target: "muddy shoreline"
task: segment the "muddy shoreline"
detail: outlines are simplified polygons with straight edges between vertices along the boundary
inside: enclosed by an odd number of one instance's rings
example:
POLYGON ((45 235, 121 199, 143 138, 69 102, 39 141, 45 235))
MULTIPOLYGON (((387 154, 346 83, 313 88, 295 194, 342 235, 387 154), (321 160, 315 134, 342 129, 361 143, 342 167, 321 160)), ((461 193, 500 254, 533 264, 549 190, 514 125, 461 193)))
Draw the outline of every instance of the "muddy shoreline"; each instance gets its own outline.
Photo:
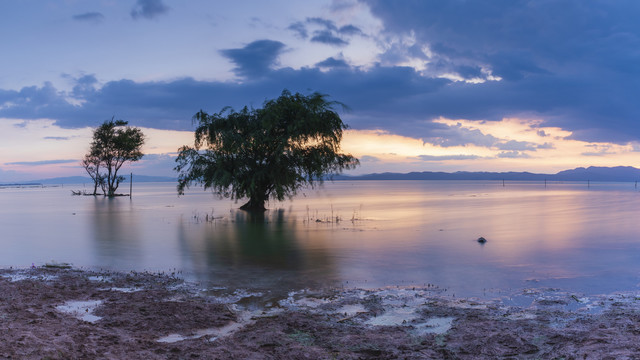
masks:
POLYGON ((640 359, 640 296, 630 293, 586 297, 553 289, 523 290, 521 307, 498 300, 458 299, 443 295, 438 288, 389 288, 373 290, 347 289, 308 290, 289 293, 287 298, 264 304, 258 301, 263 294, 237 291, 213 295, 176 277, 163 274, 105 272, 75 269, 38 267, 29 269, 0 269, 0 284, 0 357, 15 359, 69 359, 78 358, 131 359, 417 359, 488 359, 503 358, 526 359, 640 359))

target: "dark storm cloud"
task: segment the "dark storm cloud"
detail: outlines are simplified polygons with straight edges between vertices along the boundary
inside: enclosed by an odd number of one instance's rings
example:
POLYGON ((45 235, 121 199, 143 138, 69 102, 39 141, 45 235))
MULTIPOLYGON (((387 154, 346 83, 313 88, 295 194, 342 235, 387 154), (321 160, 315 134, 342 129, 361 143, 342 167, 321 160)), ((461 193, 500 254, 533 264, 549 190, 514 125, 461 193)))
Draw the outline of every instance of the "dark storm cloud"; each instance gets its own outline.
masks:
POLYGON ((163 4, 162 0, 137 0, 130 14, 132 18, 136 19, 141 18, 152 19, 169 11, 169 8, 163 4))
MULTIPOLYGON (((42 86, 26 87, 18 91, 10 90, 0 91, 0 117, 23 119, 51 118, 59 125, 68 128, 94 126, 114 116, 130 121, 133 125, 165 129, 189 130, 193 128, 190 119, 200 109, 214 113, 228 105, 238 109, 245 105, 259 107, 267 99, 277 97, 283 89, 305 93, 316 91, 331 95, 330 99, 345 103, 351 110, 342 116, 353 129, 381 129, 446 147, 470 145, 493 147, 500 141, 491 135, 459 126, 450 126, 430 121, 438 117, 463 118, 472 113, 483 119, 499 119, 505 115, 504 108, 511 114, 521 111, 524 104, 543 113, 553 113, 554 108, 535 96, 537 89, 527 91, 498 83, 472 84, 422 76, 412 68, 378 66, 365 70, 341 66, 323 69, 313 68, 270 70, 269 66, 275 60, 258 59, 258 65, 253 64, 250 56, 243 52, 247 59, 236 53, 240 74, 257 74, 241 83, 206 81, 197 81, 189 78, 165 82, 136 82, 129 80, 110 81, 98 88, 93 74, 78 79, 71 92, 63 92, 46 83, 42 86), (79 100, 71 103, 68 98, 79 100)), ((626 129, 629 134, 640 133, 638 129, 626 129)), ((561 94, 565 89, 555 88, 550 90, 561 94)))
MULTIPOLYGON (((0 91, 0 116, 23 119, 33 119, 49 117, 53 119, 66 116, 73 109, 65 97, 65 94, 57 90, 50 82, 46 82, 40 87, 35 86, 25 87, 18 91, 12 90, 8 90, 0 91)), ((25 126, 24 122, 15 126, 25 126)))
POLYGON ((72 17, 74 20, 99 23, 98 22, 104 21, 104 16, 102 13, 98 12, 88 12, 81 14, 75 15, 72 17))
POLYGON ((473 66, 461 65, 453 68, 454 71, 463 78, 466 79, 482 78, 483 76, 482 69, 477 66, 473 66))
POLYGON ((334 35, 331 31, 327 30, 315 31, 314 34, 311 38, 311 42, 315 42, 320 43, 337 46, 343 46, 348 44, 348 42, 334 35))
POLYGON ((307 30, 305 24, 301 22, 298 22, 291 24, 287 29, 291 30, 297 34, 297 36, 303 39, 307 39, 309 35, 307 30))
MULTIPOLYGON (((136 82, 129 80, 110 81, 97 88, 97 81, 94 75, 87 75, 77 79, 72 92, 63 92, 46 83, 40 87, 27 87, 17 91, 0 91, 0 117, 23 119, 51 118, 60 126, 70 128, 94 126, 114 116, 130 121, 133 125, 164 129, 192 130, 191 118, 199 109, 215 113, 227 105, 239 109, 245 105, 259 107, 267 99, 277 97, 283 89, 305 93, 316 91, 331 95, 330 99, 345 103, 351 110, 342 116, 353 129, 381 129, 446 147, 470 145, 493 147, 500 143, 499 138, 460 126, 450 126, 430 121, 443 115, 461 119, 468 109, 461 109, 460 99, 471 98, 467 91, 477 95, 465 104, 467 108, 476 107, 475 112, 483 114, 483 118, 497 118, 502 114, 493 112, 497 105, 509 103, 515 94, 507 87, 501 96, 494 96, 496 83, 472 84, 425 77, 409 67, 390 67, 378 66, 365 70, 341 66, 327 68, 323 71, 313 68, 270 70, 269 66, 275 57, 254 65, 248 52, 234 54, 243 67, 239 74, 257 74, 262 76, 249 78, 242 83, 198 81, 189 78, 166 82, 136 82), (81 100, 69 103, 68 98, 81 100)), ((254 48, 251 43, 245 49, 254 48)))
POLYGON ((327 30, 334 31, 338 30, 334 22, 330 20, 316 17, 312 18, 307 18, 306 23, 319 25, 325 28, 327 30))
MULTIPOLYGON (((0 90, 0 117, 20 119, 54 119, 58 125, 69 128, 93 126, 114 116, 130 121, 132 125, 164 129, 192 130, 191 118, 199 109, 214 113, 228 105, 238 109, 245 105, 260 107, 266 99, 277 97, 283 89, 305 93, 316 91, 331 95, 330 99, 345 103, 351 110, 342 116, 353 129, 380 129, 446 147, 472 145, 498 149, 503 157, 526 157, 528 152, 552 147, 552 144, 509 143, 475 130, 433 122, 438 117, 493 121, 512 116, 544 120, 539 126, 555 126, 573 132, 572 139, 623 143, 640 140, 640 50, 640 2, 626 0, 614 1, 547 1, 501 0, 432 1, 410 0, 396 2, 363 0, 370 5, 374 15, 382 20, 385 29, 380 39, 407 36, 413 41, 391 43, 379 62, 367 68, 352 68, 341 56, 328 58, 311 67, 275 69, 286 44, 272 40, 258 40, 241 48, 222 50, 222 54, 235 64, 235 72, 243 82, 198 81, 190 78, 159 82, 137 82, 125 79, 99 83, 95 75, 86 75, 76 79, 71 91, 61 91, 49 83, 15 90, 0 90), (407 60, 422 60, 428 65, 424 71, 396 65, 407 60), (444 79, 443 74, 455 74, 464 79, 486 79, 482 84, 444 79), (491 75, 502 79, 493 82, 491 75)), ((333 21, 321 18, 309 18, 288 27, 300 37, 309 40, 323 31, 347 43, 351 36, 365 36, 354 27, 337 27, 333 21)), ((161 1, 138 1, 136 8, 142 17, 144 5, 159 5, 162 10, 148 13, 157 15, 167 10, 161 1)), ((587 155, 601 155, 608 150, 589 149, 587 155)), ((540 136, 549 136, 543 129, 533 129, 540 136)))
POLYGON ((338 28, 332 20, 315 17, 313 18, 308 18, 303 22, 299 21, 291 24, 287 28, 295 33, 300 38, 305 39, 310 38, 310 42, 320 43, 335 46, 345 46, 349 44, 349 41, 344 38, 359 35, 364 36, 362 30, 356 26, 349 24, 338 28), (313 34, 310 37, 309 33, 313 34))
MULTIPOLYGON (((559 126, 574 132, 573 139, 624 142, 640 138, 640 103, 635 99, 640 91, 640 25, 637 19, 640 15, 640 3, 628 0, 611 2, 562 0, 556 1, 513 0, 483 1, 479 0, 455 1, 414 1, 391 2, 379 0, 362 0, 372 8, 372 13, 383 21, 387 35, 393 34, 414 36, 416 43, 430 48, 428 77, 448 73, 456 73, 465 78, 477 76, 479 67, 486 70, 483 76, 493 75, 502 78, 502 81, 474 86, 455 86, 434 97, 457 98, 457 105, 436 106, 443 116, 457 115, 465 118, 497 120, 503 117, 521 114, 536 114, 546 119, 545 125, 559 126)), ((417 57, 395 48, 394 56, 417 57)))
MULTIPOLYGON (((222 54, 236 64, 235 73, 245 79, 240 83, 185 79, 163 82, 111 81, 100 85, 92 74, 79 79, 71 92, 61 92, 49 84, 15 90, 0 90, 0 117, 24 119, 50 118, 66 128, 94 125, 115 115, 140 126, 168 129, 192 129, 191 116, 200 109, 216 112, 228 104, 238 109, 245 105, 260 107, 265 99, 277 97, 283 89, 303 92, 320 91, 349 106, 352 110, 342 116, 354 129, 380 129, 447 147, 473 145, 501 149, 503 157, 521 157, 541 147, 528 144, 504 143, 491 135, 457 126, 449 126, 431 121, 440 117, 492 121, 514 116, 544 120, 539 126, 556 126, 573 132, 573 139, 626 143, 640 138, 640 103, 637 99, 640 89, 640 45, 640 3, 629 1, 606 2, 497 0, 493 1, 435 2, 417 1, 387 2, 370 0, 373 14, 381 19, 388 37, 412 36, 413 41, 392 43, 379 64, 366 68, 353 68, 339 58, 328 58, 312 67, 274 69, 286 44, 271 40, 258 40, 242 48, 222 50, 222 54), (427 68, 423 71, 396 65, 407 59, 426 60, 427 68), (456 81, 441 77, 449 72, 465 79, 486 79, 483 83, 456 81), (492 82, 490 74, 503 79, 492 82), (69 97, 81 100, 70 104, 69 97)), ((314 37, 317 31, 327 31, 345 41, 349 40, 331 20, 311 17, 289 28, 300 36, 314 37)))
POLYGON ((328 58, 318 63, 314 66, 321 68, 349 68, 349 64, 344 60, 342 59, 338 59, 331 57, 328 58))
POLYGON ((236 64, 234 71, 238 76, 247 77, 260 77, 270 72, 273 65, 275 65, 278 57, 286 45, 278 41, 268 40, 258 40, 246 45, 244 48, 220 50, 221 54, 229 59, 236 64))
POLYGON ((79 78, 75 79, 75 84, 72 91, 72 95, 77 98, 83 99, 89 96, 95 92, 95 86, 98 85, 98 81, 95 76, 96 75, 90 74, 92 75, 85 75, 79 78))
POLYGON ((376 67, 367 71, 341 67, 321 71, 315 68, 268 70, 263 67, 264 76, 239 83, 199 81, 189 78, 166 82, 136 82, 129 80, 110 81, 95 89, 91 78, 80 78, 71 92, 63 92, 46 83, 42 86, 27 87, 17 91, 12 90, 0 91, 0 117, 23 119, 34 119, 47 118, 54 119, 59 126, 73 128, 96 125, 112 116, 130 121, 133 125, 164 129, 192 130, 191 117, 200 109, 211 112, 220 111, 225 105, 239 109, 245 105, 260 107, 265 100, 279 96, 283 89, 305 93, 316 91, 330 95, 330 99, 345 103, 352 111, 342 114, 354 129, 387 129, 392 132, 415 137, 427 136, 431 130, 443 127, 424 120, 431 115, 412 109, 423 103, 419 99, 435 94, 451 82, 445 79, 430 79, 419 76, 411 67, 376 67), (69 98, 80 100, 72 103, 69 98))
POLYGON ((521 80, 527 76, 543 74, 551 74, 550 72, 536 65, 533 59, 535 58, 535 54, 528 51, 520 50, 504 50, 488 56, 488 63, 490 64, 494 74, 501 77, 506 80, 511 81, 521 80))
POLYGON ((346 25, 341 27, 337 30, 339 34, 349 35, 362 35, 363 33, 361 29, 353 25, 346 25))

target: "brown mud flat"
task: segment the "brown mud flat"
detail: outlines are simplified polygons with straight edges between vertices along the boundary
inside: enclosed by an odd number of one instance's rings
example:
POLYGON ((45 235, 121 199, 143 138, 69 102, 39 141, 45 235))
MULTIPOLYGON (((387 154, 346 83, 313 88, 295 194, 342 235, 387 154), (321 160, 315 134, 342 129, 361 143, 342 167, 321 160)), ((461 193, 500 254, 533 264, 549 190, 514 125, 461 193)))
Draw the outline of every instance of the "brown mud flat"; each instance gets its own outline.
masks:
POLYGON ((73 359, 77 358, 116 359, 530 359, 640 359, 640 299, 630 293, 586 298, 553 290, 525 292, 532 301, 525 306, 508 306, 499 300, 483 301, 448 297, 433 288, 400 288, 373 290, 343 289, 291 292, 288 298, 259 307, 246 305, 248 299, 261 295, 235 292, 226 296, 212 296, 177 278, 160 274, 97 272, 83 269, 0 269, 0 358, 21 359, 73 359))

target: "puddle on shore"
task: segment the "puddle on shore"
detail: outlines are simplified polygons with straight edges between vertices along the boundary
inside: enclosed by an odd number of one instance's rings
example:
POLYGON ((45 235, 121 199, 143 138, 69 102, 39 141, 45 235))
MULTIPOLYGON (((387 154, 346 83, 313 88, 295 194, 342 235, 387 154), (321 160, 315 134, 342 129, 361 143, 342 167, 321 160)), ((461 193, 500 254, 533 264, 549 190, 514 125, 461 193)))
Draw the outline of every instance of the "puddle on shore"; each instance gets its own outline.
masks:
POLYGON ((509 306, 528 307, 533 304, 534 300, 535 300, 534 297, 525 295, 517 295, 513 296, 507 297, 502 300, 503 304, 509 306))
POLYGON ((416 312, 416 308, 406 307, 401 308, 393 308, 379 316, 373 317, 363 323, 372 326, 413 326, 413 333, 417 335, 434 334, 443 334, 451 329, 454 317, 438 317, 426 319, 421 318, 416 312))
POLYGON ((316 309, 323 305, 330 304, 331 300, 327 298, 320 297, 314 296, 314 293, 309 293, 306 289, 301 291, 295 291, 289 292, 288 297, 279 301, 278 302, 279 306, 290 309, 298 309, 302 308, 311 309, 316 309))
POLYGON ((138 292, 144 290, 141 288, 137 288, 119 287, 113 287, 109 288, 101 288, 97 290, 106 291, 113 291, 125 293, 129 293, 138 292))
POLYGON ((379 326, 393 326, 406 325, 417 318, 418 316, 415 312, 415 308, 405 308, 391 309, 381 315, 373 317, 363 323, 368 325, 379 326))
POLYGON ((415 330, 414 331, 417 335, 434 334, 443 334, 450 330, 452 326, 452 322, 456 319, 453 317, 438 317, 429 319, 425 322, 420 324, 414 325, 415 330))
POLYGON ((360 313, 364 313, 368 312, 362 304, 354 304, 350 305, 345 305, 337 309, 336 312, 345 316, 350 317, 348 316, 353 316, 360 313))
POLYGON ((522 311, 520 312, 512 313, 506 316, 507 319, 512 320, 532 320, 537 318, 537 315, 527 312, 522 311))
POLYGON ((69 301, 63 304, 56 307, 58 311, 71 315, 72 315, 81 320, 92 323, 99 321, 101 317, 94 315, 93 312, 96 308, 102 304, 102 300, 96 300, 92 301, 69 301))
POLYGON ((161 343, 173 343, 187 340, 196 339, 208 336, 210 341, 214 341, 220 338, 228 336, 254 322, 253 317, 251 312, 238 312, 238 321, 230 323, 222 327, 197 330, 192 335, 170 334, 155 340, 161 343))
POLYGON ((482 302, 478 300, 468 299, 457 299, 455 300, 448 300, 448 304, 451 308, 464 309, 486 309, 488 308, 487 303, 482 302))
POLYGON ((535 309, 554 309, 570 312, 574 316, 568 316, 565 320, 552 323, 552 327, 564 327, 564 323, 585 314, 595 314, 605 312, 614 302, 640 302, 640 295, 593 296, 589 297, 581 296, 555 289, 523 290, 509 294, 503 293, 498 297, 492 299, 462 298, 458 299, 444 294, 442 289, 430 287, 418 288, 347 289, 337 292, 321 292, 307 289, 289 292, 286 297, 274 302, 261 302, 271 294, 242 290, 237 290, 222 296, 215 296, 216 301, 232 306, 239 319, 222 327, 198 330, 187 334, 170 334, 156 340, 163 343, 173 343, 181 341, 206 337, 211 341, 230 335, 254 322, 260 317, 269 316, 282 311, 303 311, 335 317, 337 322, 347 321, 369 327, 388 326, 399 326, 404 327, 415 336, 436 335, 444 334, 451 330, 457 317, 444 313, 439 316, 425 316, 424 310, 433 306, 441 308, 461 309, 498 310, 505 311, 504 320, 531 320, 536 318, 535 309), (256 304, 246 304, 246 299, 255 299, 256 304))
POLYGON ((249 298, 259 298, 263 296, 263 293, 259 292, 252 292, 241 289, 239 289, 228 295, 216 296, 216 301, 220 303, 227 304, 233 304, 237 303, 242 300, 249 298))
POLYGON ((7 278, 12 282, 22 281, 27 280, 50 281, 57 279, 57 276, 49 275, 39 275, 17 274, 5 274, 1 277, 7 278))
POLYGON ((300 307, 306 307, 314 309, 326 304, 328 304, 331 302, 327 299, 324 299, 311 297, 309 298, 302 298, 296 301, 295 303, 300 307))
POLYGON ((574 293, 562 291, 558 289, 525 289, 521 293, 502 299, 502 304, 509 306, 514 306, 525 309, 543 309, 556 308, 565 311, 594 315, 600 314, 605 311, 610 304, 616 301, 624 302, 635 301, 639 298, 633 294, 597 295, 590 296, 578 295, 574 293))

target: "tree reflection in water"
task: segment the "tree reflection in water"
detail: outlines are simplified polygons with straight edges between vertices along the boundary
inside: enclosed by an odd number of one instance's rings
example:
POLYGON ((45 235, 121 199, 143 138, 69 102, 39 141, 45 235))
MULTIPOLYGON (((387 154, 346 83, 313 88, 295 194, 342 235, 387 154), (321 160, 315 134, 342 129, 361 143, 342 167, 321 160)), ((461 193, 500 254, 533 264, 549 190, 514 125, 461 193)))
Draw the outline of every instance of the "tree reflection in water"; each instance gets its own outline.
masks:
POLYGON ((135 264, 142 255, 140 247, 140 229, 141 225, 137 214, 128 198, 111 198, 100 196, 93 198, 93 204, 91 220, 92 226, 90 230, 93 236, 95 256, 99 259, 99 263, 103 266, 121 268, 123 264, 135 264))
POLYGON ((284 294, 293 289, 300 289, 334 285, 339 281, 335 264, 325 246, 316 246, 324 241, 325 233, 301 226, 294 215, 288 213, 283 209, 254 213, 233 209, 227 217, 204 223, 190 223, 183 220, 178 226, 178 237, 182 253, 186 256, 192 256, 191 261, 196 278, 212 286, 231 288, 246 288, 284 294))

